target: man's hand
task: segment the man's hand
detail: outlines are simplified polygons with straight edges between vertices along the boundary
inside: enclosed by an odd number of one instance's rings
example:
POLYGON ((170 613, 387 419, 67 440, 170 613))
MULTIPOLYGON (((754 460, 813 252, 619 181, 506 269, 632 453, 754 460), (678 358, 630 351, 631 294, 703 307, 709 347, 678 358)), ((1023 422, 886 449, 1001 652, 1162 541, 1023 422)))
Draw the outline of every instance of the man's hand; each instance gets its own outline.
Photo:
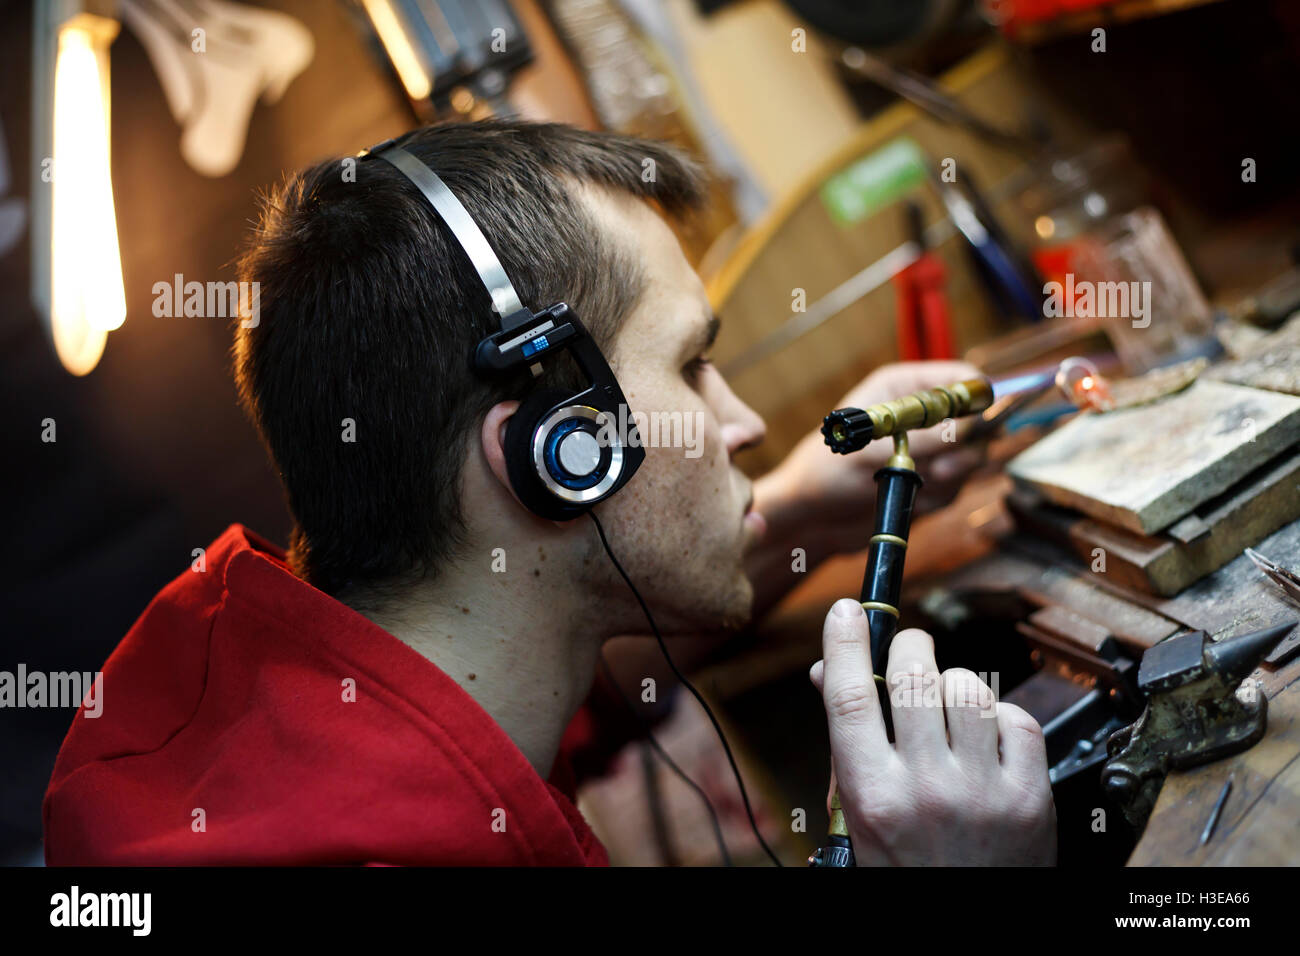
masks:
POLYGON ((1042 732, 1037 722, 1018 706, 994 701, 991 690, 969 670, 951 669, 939 676, 931 636, 915 628, 900 632, 892 643, 886 672, 896 743, 888 742, 873 675, 866 615, 857 600, 837 600, 824 622, 823 657, 809 674, 823 696, 828 719, 833 762, 832 790, 837 784, 858 865, 1052 865, 1056 856, 1056 823, 1042 732))
MULTIPOLYGON (((886 463, 893 450, 892 440, 875 441, 860 451, 844 456, 832 454, 817 429, 806 435, 778 467, 756 485, 756 505, 777 528, 788 518, 822 555, 864 549, 873 529, 874 473, 886 463), (769 515, 765 507, 782 508, 790 514, 769 515)), ((983 449, 960 444, 972 424, 965 419, 943 426, 909 432, 910 451, 925 482, 918 496, 917 514, 948 504, 972 470, 983 461, 983 449)), ((980 376, 978 368, 957 360, 890 364, 877 369, 840 400, 835 407, 864 407, 926 389, 980 376)))
MULTIPOLYGON (((884 439, 848 456, 833 455, 818 430, 812 430, 802 439, 780 465, 754 482, 755 508, 767 520, 768 532, 763 542, 747 556, 747 572, 755 589, 754 617, 762 617, 803 575, 791 572, 794 549, 803 557, 803 571, 810 571, 831 555, 864 550, 874 529, 875 474, 892 453, 892 442, 884 439)), ((971 471, 984 459, 982 449, 959 444, 971 425, 967 420, 909 433, 910 451, 925 482, 918 494, 916 512, 920 514, 950 502, 971 471)), ((977 368, 961 361, 898 363, 879 368, 848 393, 835 407, 863 407, 917 391, 979 376, 977 368)))

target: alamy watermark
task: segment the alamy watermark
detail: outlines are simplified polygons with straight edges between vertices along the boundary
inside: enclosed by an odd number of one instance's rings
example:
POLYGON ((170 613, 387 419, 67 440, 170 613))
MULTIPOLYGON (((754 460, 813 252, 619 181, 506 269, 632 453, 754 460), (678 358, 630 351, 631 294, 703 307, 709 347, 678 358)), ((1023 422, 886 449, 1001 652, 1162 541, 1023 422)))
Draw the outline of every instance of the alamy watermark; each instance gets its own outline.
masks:
POLYGON ((632 447, 679 447, 685 449, 685 458, 698 458, 703 454, 702 439, 705 425, 703 412, 661 411, 646 412, 629 410, 626 404, 620 404, 617 422, 613 420, 612 414, 601 412, 597 440, 602 448, 617 443, 632 447))
POLYGON ((1075 280, 1073 273, 1066 273, 1064 282, 1050 281, 1044 285, 1043 292, 1046 297, 1043 307, 1044 317, 1093 318, 1130 318, 1133 328, 1145 328, 1150 325, 1151 281, 1131 282, 1075 280))
POLYGON ((131 929, 134 936, 148 936, 151 931, 151 912, 152 894, 148 892, 84 892, 74 883, 67 892, 54 893, 51 897, 50 925, 54 927, 118 927, 131 929))
POLYGON ((975 679, 945 680, 943 675, 936 671, 915 672, 900 670, 890 677, 890 703, 892 709, 936 707, 969 707, 979 709, 981 717, 996 717, 999 694, 1000 678, 998 672, 973 674, 975 679))
POLYGON ((0 708, 73 708, 84 704, 84 717, 95 718, 101 716, 103 707, 102 672, 56 672, 28 671, 25 664, 19 663, 15 671, 0 670, 0 708))
POLYGON ((152 313, 157 318, 187 317, 202 318, 240 318, 240 326, 245 329, 256 328, 260 323, 260 282, 212 281, 207 282, 185 281, 183 274, 176 273, 171 281, 158 281, 152 287, 154 298, 152 313))

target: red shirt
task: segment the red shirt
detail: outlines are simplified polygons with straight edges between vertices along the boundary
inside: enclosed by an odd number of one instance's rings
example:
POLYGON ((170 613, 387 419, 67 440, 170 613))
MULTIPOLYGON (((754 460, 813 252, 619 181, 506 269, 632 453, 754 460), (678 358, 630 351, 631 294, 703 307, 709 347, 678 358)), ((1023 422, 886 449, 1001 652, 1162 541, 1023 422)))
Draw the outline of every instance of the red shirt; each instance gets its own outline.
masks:
POLYGON ((103 666, 102 716, 90 719, 79 709, 59 754, 43 806, 46 859, 50 865, 327 864, 526 865, 608 865, 605 850, 573 804, 573 775, 563 750, 551 777, 561 788, 541 778, 500 726, 437 666, 358 613, 291 574, 280 550, 238 524, 232 526, 206 550, 206 572, 185 571, 159 593, 103 666))

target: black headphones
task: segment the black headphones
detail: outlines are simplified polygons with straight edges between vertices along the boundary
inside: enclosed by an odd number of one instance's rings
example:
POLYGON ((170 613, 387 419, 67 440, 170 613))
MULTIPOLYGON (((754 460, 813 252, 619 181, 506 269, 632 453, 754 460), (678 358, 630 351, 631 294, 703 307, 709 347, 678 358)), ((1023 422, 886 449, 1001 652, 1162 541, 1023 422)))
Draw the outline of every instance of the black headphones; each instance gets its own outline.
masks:
POLYGON ((539 388, 526 397, 507 425, 504 450, 510 483, 519 498, 535 515, 552 520, 572 520, 624 487, 646 457, 622 391, 606 359, 573 310, 562 301, 534 314, 522 304, 500 261, 467 210, 436 173, 391 138, 359 153, 360 158, 375 157, 390 163, 423 193, 465 252, 491 298, 502 328, 478 343, 471 360, 480 373, 501 374, 528 364, 535 378, 541 374, 543 357, 568 349, 589 384, 575 393, 559 388, 539 388))

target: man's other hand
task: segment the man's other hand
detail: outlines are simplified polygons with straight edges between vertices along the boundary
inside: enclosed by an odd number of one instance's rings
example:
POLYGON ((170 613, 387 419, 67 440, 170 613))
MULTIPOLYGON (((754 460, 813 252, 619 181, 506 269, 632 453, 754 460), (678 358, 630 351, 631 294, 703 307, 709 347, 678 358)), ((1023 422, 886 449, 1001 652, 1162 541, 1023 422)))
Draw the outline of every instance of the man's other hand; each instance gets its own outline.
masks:
POLYGON ((915 628, 898 632, 891 646, 886 674, 896 742, 889 743, 873 676, 867 618, 858 602, 848 598, 837 601, 824 621, 823 660, 813 665, 810 677, 824 698, 833 760, 832 791, 837 783, 858 865, 1052 865, 1056 857, 1056 822, 1042 730, 1035 720, 1019 707, 996 701, 990 688, 972 672, 955 668, 938 674, 931 636, 915 628))
MULTIPOLYGON (((777 498, 801 503, 795 511, 804 535, 816 535, 825 554, 864 548, 873 528, 874 475, 894 451, 892 440, 879 440, 850 455, 835 455, 827 448, 820 432, 813 430, 800 441, 772 475, 782 492, 777 498)), ((925 482, 918 495, 916 511, 919 515, 951 502, 968 476, 984 461, 984 448, 962 443, 972 424, 968 418, 908 432, 910 451, 925 482)), ((980 376, 978 368, 958 360, 890 364, 875 370, 838 402, 835 408, 867 406, 922 390, 980 376)))

